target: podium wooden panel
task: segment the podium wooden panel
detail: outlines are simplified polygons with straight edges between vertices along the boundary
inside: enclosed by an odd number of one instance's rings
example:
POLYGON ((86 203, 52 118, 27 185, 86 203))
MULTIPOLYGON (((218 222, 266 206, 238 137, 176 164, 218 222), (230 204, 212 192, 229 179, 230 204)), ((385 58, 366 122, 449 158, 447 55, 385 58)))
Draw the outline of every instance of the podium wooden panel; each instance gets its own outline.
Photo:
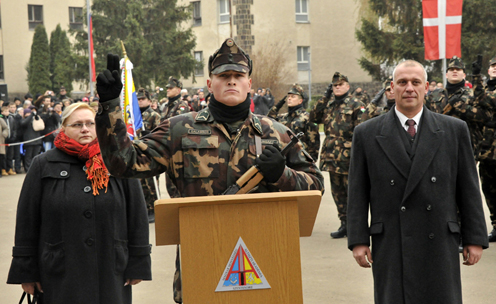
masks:
POLYGON ((197 197, 163 200, 155 202, 156 225, 156 245, 181 244, 181 259, 183 300, 185 304, 200 303, 303 303, 300 259, 299 236, 310 236, 320 204, 321 195, 320 191, 297 191, 287 192, 218 196, 197 197), (242 238, 271 287, 266 289, 220 292, 214 292, 240 236, 242 238))

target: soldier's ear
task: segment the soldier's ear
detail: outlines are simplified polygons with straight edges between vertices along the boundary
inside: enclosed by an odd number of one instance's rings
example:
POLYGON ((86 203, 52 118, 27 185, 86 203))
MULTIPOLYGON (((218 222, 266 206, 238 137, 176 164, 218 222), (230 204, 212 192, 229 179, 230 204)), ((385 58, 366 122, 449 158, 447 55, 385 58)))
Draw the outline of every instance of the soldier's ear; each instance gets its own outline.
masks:
POLYGON ((212 85, 211 80, 210 78, 207 78, 207 86, 209 93, 213 93, 211 87, 211 83, 212 85))

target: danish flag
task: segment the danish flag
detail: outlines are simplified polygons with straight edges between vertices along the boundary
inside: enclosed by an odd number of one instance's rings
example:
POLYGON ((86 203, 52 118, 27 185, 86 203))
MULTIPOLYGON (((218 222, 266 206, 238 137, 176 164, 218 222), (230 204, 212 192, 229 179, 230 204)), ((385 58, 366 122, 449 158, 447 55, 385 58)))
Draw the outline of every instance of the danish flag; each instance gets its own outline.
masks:
POLYGON ((454 56, 461 57, 461 36, 462 10, 463 0, 422 0, 423 14, 424 41, 425 45, 425 60, 436 60, 446 58, 451 58, 454 56))

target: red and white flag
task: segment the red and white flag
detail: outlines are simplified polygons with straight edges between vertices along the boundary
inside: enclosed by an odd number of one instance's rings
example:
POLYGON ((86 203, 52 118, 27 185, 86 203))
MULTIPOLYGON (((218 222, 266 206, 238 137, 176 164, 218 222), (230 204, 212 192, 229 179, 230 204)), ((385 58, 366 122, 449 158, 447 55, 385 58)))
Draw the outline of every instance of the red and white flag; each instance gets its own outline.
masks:
POLYGON ((422 0, 423 14, 424 41, 425 47, 425 60, 436 60, 446 58, 451 58, 454 56, 461 57, 461 44, 462 12, 463 0, 422 0))

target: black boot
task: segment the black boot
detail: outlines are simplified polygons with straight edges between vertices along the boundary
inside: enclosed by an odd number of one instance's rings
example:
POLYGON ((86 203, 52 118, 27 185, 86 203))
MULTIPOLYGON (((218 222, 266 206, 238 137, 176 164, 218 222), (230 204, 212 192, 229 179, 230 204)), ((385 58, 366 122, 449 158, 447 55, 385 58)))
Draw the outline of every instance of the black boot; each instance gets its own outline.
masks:
POLYGON ((489 242, 496 242, 496 228, 493 228, 493 229, 488 236, 489 240, 489 242))
POLYGON ((153 223, 155 222, 155 218, 154 209, 148 209, 148 221, 149 223, 153 223))
POLYGON ((347 228, 346 223, 347 225, 346 219, 342 219, 341 221, 341 225, 338 229, 337 231, 333 232, 330 234, 332 238, 342 238, 346 236, 347 234, 347 228))

